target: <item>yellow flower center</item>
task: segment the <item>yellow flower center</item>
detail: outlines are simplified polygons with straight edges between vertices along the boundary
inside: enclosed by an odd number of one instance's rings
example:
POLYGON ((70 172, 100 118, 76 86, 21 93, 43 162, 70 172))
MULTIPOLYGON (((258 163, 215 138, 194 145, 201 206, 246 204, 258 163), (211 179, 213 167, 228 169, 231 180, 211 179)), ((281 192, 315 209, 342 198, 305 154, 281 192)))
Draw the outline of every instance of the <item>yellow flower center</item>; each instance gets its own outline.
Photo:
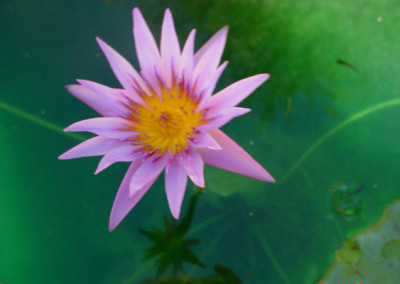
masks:
POLYGON ((142 97, 147 106, 137 105, 129 118, 132 120, 132 129, 139 134, 130 139, 140 146, 139 150, 143 151, 150 154, 157 153, 159 156, 167 152, 171 154, 175 154, 187 148, 189 143, 196 131, 195 127, 203 123, 203 116, 201 112, 196 112, 197 105, 196 98, 192 97, 184 87, 175 84, 171 89, 162 88, 161 96, 157 95, 153 92, 151 96, 143 93, 142 97))

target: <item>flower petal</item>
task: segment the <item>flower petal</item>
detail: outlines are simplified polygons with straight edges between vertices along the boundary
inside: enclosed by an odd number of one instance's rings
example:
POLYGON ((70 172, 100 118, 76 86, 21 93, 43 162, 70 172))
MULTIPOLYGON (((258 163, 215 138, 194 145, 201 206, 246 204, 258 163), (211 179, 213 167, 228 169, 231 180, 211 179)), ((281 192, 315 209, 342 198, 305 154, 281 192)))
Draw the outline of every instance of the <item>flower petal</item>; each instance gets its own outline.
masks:
POLYGON ((204 44, 202 48, 196 52, 194 56, 195 64, 193 75, 194 80, 198 80, 198 84, 203 84, 207 79, 217 68, 220 62, 223 51, 225 46, 228 29, 227 27, 224 27, 215 34, 209 41, 204 44))
POLYGON ((218 81, 222 73, 226 67, 229 61, 225 61, 224 63, 220 65, 206 81, 203 85, 201 90, 197 91, 202 94, 201 100, 200 101, 197 107, 197 110, 199 110, 203 108, 203 107, 208 101, 215 88, 218 81))
POLYGON ((187 156, 185 156, 178 160, 181 165, 183 166, 186 171, 187 174, 190 178, 194 184, 200 187, 204 187, 205 186, 204 177, 204 163, 201 157, 197 152, 192 150, 187 156))
POLYGON ((127 101, 122 94, 125 90, 118 89, 114 89, 104 85, 94 82, 86 80, 80 80, 76 80, 83 86, 93 91, 95 95, 93 96, 96 104, 100 106, 103 113, 100 113, 104 116, 112 116, 129 115, 129 110, 123 104, 127 101))
POLYGON ((190 33, 184 45, 181 56, 181 63, 180 65, 183 70, 182 71, 185 79, 186 78, 187 79, 192 77, 194 62, 194 55, 193 57, 194 51, 194 42, 196 31, 194 28, 190 33))
POLYGON ((96 174, 108 167, 112 164, 119 161, 132 161, 137 159, 141 153, 135 152, 136 146, 128 144, 129 145, 123 145, 109 152, 101 159, 95 172, 95 174, 96 174))
POLYGON ((141 89, 148 92, 144 84, 142 79, 135 69, 131 65, 128 61, 106 43, 97 37, 96 39, 98 43, 106 57, 115 75, 121 84, 128 93, 131 99, 136 102, 143 105, 144 103, 143 99, 138 95, 137 90, 141 89))
POLYGON ((197 129, 202 130, 210 131, 211 130, 222 127, 224 125, 234 118, 243 115, 247 113, 252 110, 245 108, 237 107, 233 107, 231 108, 221 110, 218 114, 217 114, 213 117, 208 118, 209 120, 203 124, 196 127, 197 129))
POLYGON ((206 107, 210 107, 210 112, 217 112, 224 108, 234 107, 249 95, 264 82, 269 78, 269 74, 261 74, 246 78, 232 84, 216 94, 211 97, 207 103, 206 107))
POLYGON ((150 158, 145 159, 133 176, 130 183, 130 194, 133 195, 151 180, 156 179, 160 175, 161 171, 165 168, 167 159, 165 155, 156 159, 150 158))
POLYGON ((214 150, 220 150, 221 148, 214 138, 206 132, 199 134, 198 135, 194 137, 194 141, 191 141, 189 142, 190 144, 194 149, 199 148, 208 148, 214 150))
POLYGON ((112 150, 116 148, 121 146, 121 143, 116 142, 115 139, 112 139, 99 136, 96 136, 85 141, 72 148, 58 157, 60 159, 72 159, 82 157, 103 155, 112 150))
POLYGON ((179 65, 178 59, 180 56, 180 47, 173 20, 170 10, 166 9, 164 17, 162 26, 161 43, 160 42, 161 48, 161 56, 163 67, 163 73, 168 87, 172 86, 171 85, 171 72, 174 71, 177 75, 179 68, 178 63, 179 65), (176 70, 171 70, 173 66, 176 70))
POLYGON ((136 51, 141 70, 142 76, 146 79, 152 84, 153 88, 157 88, 157 80, 155 70, 161 71, 161 63, 160 54, 156 43, 153 36, 142 15, 138 8, 134 8, 133 13, 133 31, 135 42, 136 51))
MULTIPOLYGON (((225 44, 228 31, 228 27, 226 26, 222 28, 209 39, 195 54, 194 56, 195 64, 196 64, 208 53, 217 53, 219 54, 215 54, 216 58, 221 57, 225 44)), ((217 66, 220 60, 219 58, 216 63, 213 63, 217 66)))
POLYGON ((135 131, 129 131, 125 130, 130 122, 122 118, 114 117, 101 117, 99 118, 95 118, 83 120, 75 123, 64 129, 64 131, 73 132, 77 132, 84 131, 91 132, 98 135, 110 138, 127 138, 135 135, 135 131))
POLYGON ((154 182, 156 179, 149 180, 148 183, 138 190, 131 196, 129 188, 132 177, 137 170, 140 166, 140 161, 135 161, 131 163, 131 164, 121 184, 113 204, 110 216, 109 223, 109 232, 113 231, 129 212, 140 200, 154 182))
POLYGON ((187 180, 187 176, 184 168, 174 159, 169 163, 168 170, 169 171, 165 171, 165 185, 168 202, 170 210, 174 218, 177 219, 179 218, 182 203, 184 195, 186 188, 187 180))
POLYGON ((223 149, 217 151, 204 148, 195 150, 201 155, 204 162, 210 165, 247 176, 267 182, 275 182, 274 178, 244 150, 225 134, 217 129, 209 132, 211 136, 215 139, 222 148, 223 149))
POLYGON ((109 104, 108 104, 99 98, 98 94, 97 94, 88 88, 84 86, 73 84, 75 85, 66 85, 65 87, 70 94, 71 92, 71 94, 85 103, 100 114, 104 116, 109 116, 114 112, 110 109, 109 104))

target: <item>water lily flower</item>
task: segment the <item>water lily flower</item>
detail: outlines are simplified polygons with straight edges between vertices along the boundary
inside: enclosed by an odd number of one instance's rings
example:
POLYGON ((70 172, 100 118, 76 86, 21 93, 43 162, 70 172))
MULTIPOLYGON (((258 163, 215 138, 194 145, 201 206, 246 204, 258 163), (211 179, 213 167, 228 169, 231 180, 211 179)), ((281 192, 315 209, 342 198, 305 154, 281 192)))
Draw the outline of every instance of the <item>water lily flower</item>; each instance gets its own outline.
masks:
POLYGON ((79 157, 104 155, 97 168, 96 173, 100 172, 115 162, 122 161, 131 163, 116 196, 110 215, 109 230, 112 231, 145 194, 161 173, 165 169, 165 188, 170 210, 174 218, 178 220, 188 176, 197 187, 205 187, 203 171, 204 163, 267 182, 274 182, 273 177, 247 153, 223 132, 219 128, 234 118, 251 111, 247 108, 235 107, 238 104, 269 78, 269 74, 260 74, 239 81, 213 94, 217 82, 228 62, 220 63, 227 36, 227 26, 221 29, 198 50, 194 52, 195 29, 191 31, 182 49, 179 44, 171 12, 167 9, 163 20, 160 47, 157 44, 139 9, 135 8, 133 12, 133 32, 140 69, 139 74, 127 60, 98 37, 97 40, 122 88, 112 88, 88 80, 77 80, 79 84, 65 86, 68 91, 98 112, 102 117, 83 120, 68 126, 65 131, 86 131, 98 135, 78 145, 61 155, 59 159, 71 159, 79 157))

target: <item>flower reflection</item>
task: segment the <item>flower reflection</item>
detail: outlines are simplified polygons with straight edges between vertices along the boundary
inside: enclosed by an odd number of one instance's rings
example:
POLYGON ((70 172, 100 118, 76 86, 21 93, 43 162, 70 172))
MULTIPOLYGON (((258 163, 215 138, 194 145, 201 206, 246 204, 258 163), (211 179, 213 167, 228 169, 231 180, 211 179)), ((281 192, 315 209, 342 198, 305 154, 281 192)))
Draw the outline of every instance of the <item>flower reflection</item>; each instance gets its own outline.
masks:
POLYGON ((198 244, 198 240, 185 238, 192 222, 194 211, 198 198, 201 194, 201 191, 197 191, 191 198, 188 211, 185 217, 179 223, 175 220, 170 221, 164 216, 164 230, 157 228, 150 230, 139 229, 139 231, 155 244, 146 249, 144 260, 154 259, 154 264, 157 268, 157 277, 152 279, 145 279, 139 284, 166 283, 184 283, 188 284, 193 283, 210 283, 220 284, 218 283, 242 284, 237 275, 227 267, 217 264, 213 267, 216 274, 204 277, 193 277, 183 272, 183 263, 190 263, 204 268, 205 266, 189 247, 198 244), (170 266, 172 269, 172 274, 160 275, 166 271, 170 266))
POLYGON ((173 274, 175 274, 182 269, 183 262, 188 262, 203 267, 205 266, 188 247, 198 244, 200 241, 193 239, 185 239, 193 217, 194 210, 200 191, 191 197, 188 212, 184 218, 177 224, 175 220, 170 221, 164 216, 164 230, 155 227, 152 231, 143 229, 139 230, 139 231, 155 244, 147 249, 145 259, 155 259, 155 264, 157 267, 157 275, 163 274, 168 267, 172 267, 173 274))

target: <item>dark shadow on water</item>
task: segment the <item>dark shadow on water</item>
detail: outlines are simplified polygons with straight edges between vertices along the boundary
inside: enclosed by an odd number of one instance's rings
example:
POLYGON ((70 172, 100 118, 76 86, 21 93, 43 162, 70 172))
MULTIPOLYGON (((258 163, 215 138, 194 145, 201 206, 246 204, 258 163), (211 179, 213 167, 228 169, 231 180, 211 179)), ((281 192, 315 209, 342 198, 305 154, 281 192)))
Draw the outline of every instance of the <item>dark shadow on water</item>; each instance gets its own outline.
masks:
POLYGON ((142 229, 138 231, 148 238, 153 244, 145 250, 144 260, 154 260, 153 264, 157 269, 155 278, 146 279, 140 282, 141 284, 160 283, 172 283, 176 284, 183 283, 189 284, 191 283, 240 284, 242 283, 236 274, 227 267, 220 264, 214 265, 215 274, 202 277, 194 277, 189 273, 184 271, 184 264, 186 263, 204 268, 205 266, 190 248, 192 246, 197 245, 200 241, 196 239, 186 238, 192 223, 193 218, 197 201, 202 193, 199 189, 191 198, 186 215, 179 221, 165 217, 164 220, 163 228, 154 228, 150 230, 142 229), (172 273, 163 275, 171 268, 172 273))

